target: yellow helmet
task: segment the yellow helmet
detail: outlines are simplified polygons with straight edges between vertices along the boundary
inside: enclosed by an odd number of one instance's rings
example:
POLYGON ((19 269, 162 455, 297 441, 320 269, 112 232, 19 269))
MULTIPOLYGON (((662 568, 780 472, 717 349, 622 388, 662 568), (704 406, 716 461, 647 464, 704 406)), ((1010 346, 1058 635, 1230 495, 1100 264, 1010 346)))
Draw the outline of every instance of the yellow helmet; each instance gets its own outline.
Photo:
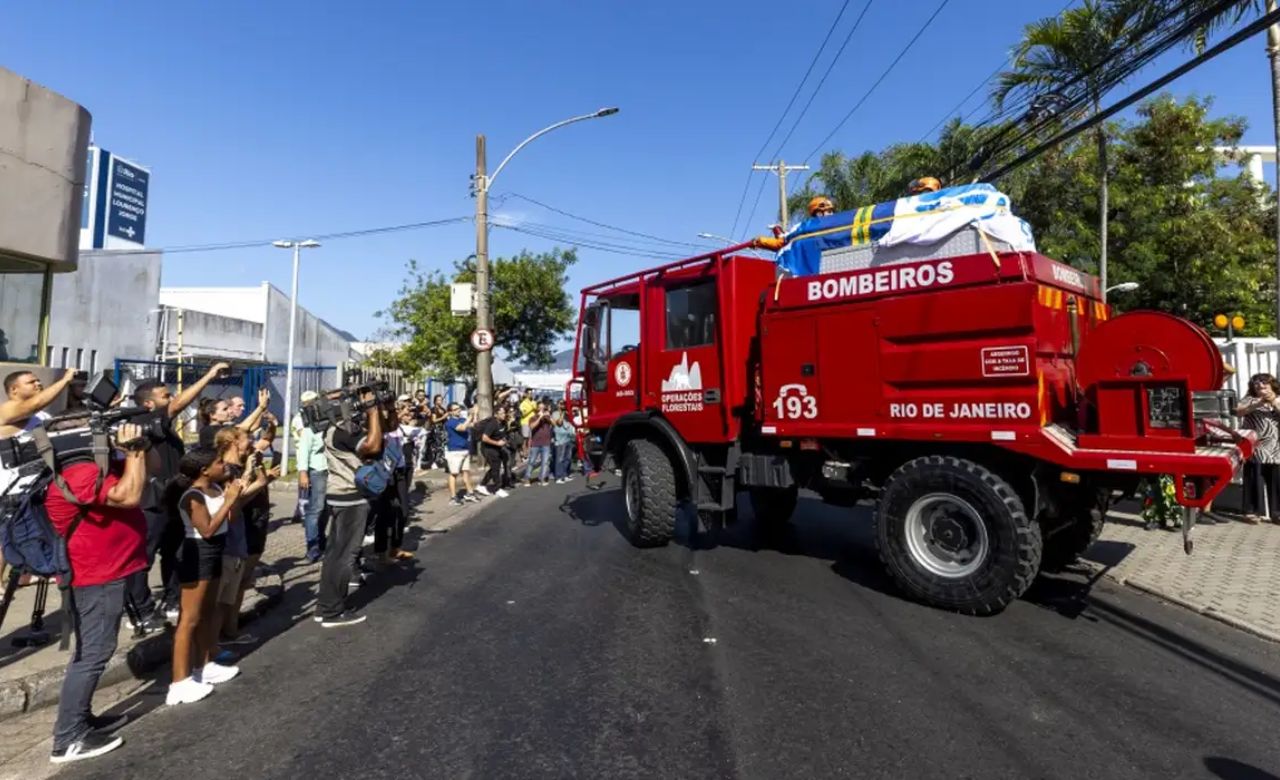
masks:
POLYGON ((938 192, 941 188, 941 183, 936 177, 927 176, 913 180, 908 187, 908 193, 912 195, 920 194, 926 192, 938 192))
POLYGON ((808 208, 808 212, 811 217, 815 215, 820 209, 826 209, 835 210, 834 202, 825 196, 816 196, 809 201, 808 208))

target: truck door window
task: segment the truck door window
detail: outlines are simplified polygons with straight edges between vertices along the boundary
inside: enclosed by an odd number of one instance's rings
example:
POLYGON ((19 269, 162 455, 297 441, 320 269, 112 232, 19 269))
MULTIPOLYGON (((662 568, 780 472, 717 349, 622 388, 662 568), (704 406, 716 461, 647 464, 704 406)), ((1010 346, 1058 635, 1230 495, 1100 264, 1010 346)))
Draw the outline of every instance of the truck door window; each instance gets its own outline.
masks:
POLYGON ((608 388, 608 364, 618 355, 635 350, 639 342, 639 296, 620 296, 610 299, 602 300, 589 309, 587 320, 588 325, 585 354, 592 389, 601 392, 608 388))
POLYGON ((669 288, 666 292, 666 349, 681 349, 709 345, 715 343, 717 307, 716 282, 712 279, 678 287, 669 288))

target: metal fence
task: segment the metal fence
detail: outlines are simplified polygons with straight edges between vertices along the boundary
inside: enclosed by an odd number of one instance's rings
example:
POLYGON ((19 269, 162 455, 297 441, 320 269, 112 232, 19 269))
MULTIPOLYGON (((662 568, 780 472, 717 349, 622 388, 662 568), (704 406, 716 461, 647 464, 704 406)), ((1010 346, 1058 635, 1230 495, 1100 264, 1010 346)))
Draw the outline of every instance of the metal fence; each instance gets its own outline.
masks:
MULTIPOLYGON (((256 408, 258 390, 264 386, 271 390, 271 399, 267 408, 284 423, 284 398, 286 386, 286 366, 274 364, 258 365, 235 366, 224 376, 216 378, 206 387, 200 396, 221 399, 241 397, 249 410, 256 408)), ((199 380, 215 362, 188 362, 116 359, 115 364, 115 381, 127 394, 143 380, 159 380, 170 386, 175 393, 199 380)), ((324 391, 340 386, 338 368, 334 366, 295 366, 291 409, 299 409, 299 396, 307 390, 324 391)), ((197 404, 193 404, 183 415, 184 426, 193 424, 197 404)))
POLYGON ((1280 339, 1270 338, 1236 338, 1232 339, 1214 339, 1225 359, 1237 371, 1229 380, 1228 387, 1234 390, 1238 396, 1242 397, 1248 393, 1248 378, 1254 374, 1267 373, 1275 376, 1280 368, 1280 339))

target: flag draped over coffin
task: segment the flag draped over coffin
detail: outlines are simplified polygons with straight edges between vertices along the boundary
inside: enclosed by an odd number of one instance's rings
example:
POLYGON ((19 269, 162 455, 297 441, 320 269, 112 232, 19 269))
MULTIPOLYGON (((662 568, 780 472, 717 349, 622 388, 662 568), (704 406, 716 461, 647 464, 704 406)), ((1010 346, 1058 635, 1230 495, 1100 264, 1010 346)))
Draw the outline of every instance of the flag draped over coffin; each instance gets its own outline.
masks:
POLYGON ((884 247, 906 244, 921 245, 923 260, 927 246, 941 241, 957 231, 970 226, 1018 251, 1036 251, 1029 225, 1011 213, 1009 197, 989 184, 980 183, 953 187, 821 217, 813 217, 797 225, 787 236, 788 244, 778 253, 777 262, 781 268, 797 276, 819 274, 822 253, 829 249, 868 244, 884 247))

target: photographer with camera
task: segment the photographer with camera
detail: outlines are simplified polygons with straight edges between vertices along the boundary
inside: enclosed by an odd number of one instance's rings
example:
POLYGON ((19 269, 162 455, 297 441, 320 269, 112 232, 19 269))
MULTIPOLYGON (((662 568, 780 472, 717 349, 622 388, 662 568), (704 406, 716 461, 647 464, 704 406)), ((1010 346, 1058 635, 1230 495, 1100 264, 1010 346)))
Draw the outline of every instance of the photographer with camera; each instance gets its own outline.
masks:
POLYGON ((140 507, 147 484, 147 441, 138 425, 123 424, 114 435, 114 448, 122 454, 104 475, 96 462, 69 463, 59 471, 62 484, 48 490, 44 507, 53 529, 65 540, 72 576, 68 602, 76 646, 63 680, 51 756, 55 764, 95 757, 117 748, 123 740, 109 733, 123 724, 124 716, 105 718, 92 715, 91 702, 102 673, 116 649, 120 625, 125 609, 128 578, 146 569, 147 520, 140 507), (75 502, 63 493, 63 484, 75 502))
POLYGON ((365 389, 360 392, 360 405, 363 409, 363 426, 355 416, 331 423, 323 435, 326 459, 329 471, 326 501, 331 510, 331 537, 323 558, 315 619, 324 628, 342 627, 363 622, 366 616, 345 608, 345 600, 352 576, 353 563, 362 543, 370 506, 357 483, 357 473, 381 456, 383 445, 382 413, 374 391, 365 389))

